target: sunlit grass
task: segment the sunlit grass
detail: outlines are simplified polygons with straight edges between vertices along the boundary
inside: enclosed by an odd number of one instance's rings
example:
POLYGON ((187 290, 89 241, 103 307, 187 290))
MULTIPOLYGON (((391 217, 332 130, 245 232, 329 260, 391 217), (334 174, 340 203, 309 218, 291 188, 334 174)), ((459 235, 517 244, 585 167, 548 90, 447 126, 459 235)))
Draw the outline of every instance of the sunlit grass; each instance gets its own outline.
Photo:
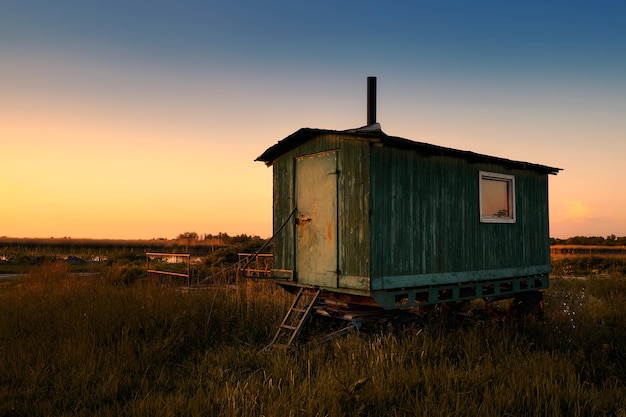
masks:
POLYGON ((122 285, 115 267, 100 276, 82 277, 71 275, 63 264, 50 264, 34 269, 31 275, 0 285, 0 416, 144 416, 326 416, 355 415, 378 416, 432 415, 499 416, 625 416, 626 405, 626 279, 622 277, 575 280, 555 279, 546 294, 546 321, 522 325, 479 322, 456 328, 434 324, 418 334, 399 338, 385 332, 355 333, 323 343, 298 344, 292 351, 261 350, 270 341, 292 298, 269 282, 241 282, 237 289, 217 288, 189 293, 139 280, 132 285, 122 285))

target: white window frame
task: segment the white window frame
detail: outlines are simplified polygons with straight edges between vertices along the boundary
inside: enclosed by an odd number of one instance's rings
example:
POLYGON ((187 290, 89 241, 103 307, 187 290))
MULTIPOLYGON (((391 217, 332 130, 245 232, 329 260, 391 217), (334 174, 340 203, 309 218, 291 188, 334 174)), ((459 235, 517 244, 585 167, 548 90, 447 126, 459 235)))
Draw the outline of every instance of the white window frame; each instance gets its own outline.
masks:
POLYGON ((515 223, 516 221, 515 177, 512 175, 483 171, 479 171, 479 206, 480 222, 485 223, 515 223), (488 180, 503 181, 508 183, 508 188, 509 216, 489 216, 483 214, 483 180, 488 180))

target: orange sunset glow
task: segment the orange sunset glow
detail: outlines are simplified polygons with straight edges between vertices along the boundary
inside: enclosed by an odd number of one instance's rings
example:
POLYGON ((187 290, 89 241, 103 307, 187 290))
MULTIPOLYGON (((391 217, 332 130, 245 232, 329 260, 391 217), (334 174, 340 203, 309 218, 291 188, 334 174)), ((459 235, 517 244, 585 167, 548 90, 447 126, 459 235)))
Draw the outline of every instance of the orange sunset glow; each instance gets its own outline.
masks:
POLYGON ((183 232, 245 234, 269 237, 272 233, 272 170, 254 159, 268 147, 302 127, 342 130, 365 125, 365 77, 378 76, 378 120, 387 134, 443 146, 563 168, 549 183, 551 236, 564 238, 577 235, 626 235, 626 197, 622 165, 626 151, 626 87, 625 28, 612 18, 619 14, 593 7, 580 14, 534 5, 534 12, 512 14, 505 4, 490 8, 488 16, 479 6, 444 9, 434 6, 377 7, 353 20, 350 7, 339 6, 326 14, 311 9, 250 6, 250 11, 207 5, 185 6, 165 5, 146 10, 130 5, 119 20, 106 20, 118 12, 104 5, 81 5, 51 12, 52 5, 35 9, 12 4, 0 29, 2 93, 0 97, 0 236, 138 239, 172 238, 183 232), (304 16, 313 16, 325 30, 318 31, 304 16), (377 23, 375 33, 362 33, 367 24, 377 23))

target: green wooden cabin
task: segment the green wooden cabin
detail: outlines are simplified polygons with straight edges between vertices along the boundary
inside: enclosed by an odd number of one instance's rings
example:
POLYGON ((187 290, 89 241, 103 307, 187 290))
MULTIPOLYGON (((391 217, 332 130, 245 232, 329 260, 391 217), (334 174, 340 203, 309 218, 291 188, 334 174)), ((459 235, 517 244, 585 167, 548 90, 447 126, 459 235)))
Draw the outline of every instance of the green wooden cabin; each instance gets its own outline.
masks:
POLYGON ((344 131, 303 128, 270 147, 256 159, 273 167, 273 220, 276 233, 273 249, 273 273, 287 287, 316 287, 331 293, 348 297, 351 301, 393 309, 486 297, 510 298, 521 292, 547 288, 551 269, 549 250, 548 175, 557 174, 560 169, 437 146, 386 135, 376 123, 363 128, 344 131))

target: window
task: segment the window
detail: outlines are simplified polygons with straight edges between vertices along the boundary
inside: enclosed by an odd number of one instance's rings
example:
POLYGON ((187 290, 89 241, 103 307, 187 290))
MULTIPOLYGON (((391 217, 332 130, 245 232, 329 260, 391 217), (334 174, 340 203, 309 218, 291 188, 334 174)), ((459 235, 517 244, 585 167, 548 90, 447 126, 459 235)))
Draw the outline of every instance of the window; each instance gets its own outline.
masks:
POLYGON ((480 208, 480 221, 487 223, 514 223, 516 219, 515 212, 515 176, 509 175, 480 171, 479 176, 480 208))

